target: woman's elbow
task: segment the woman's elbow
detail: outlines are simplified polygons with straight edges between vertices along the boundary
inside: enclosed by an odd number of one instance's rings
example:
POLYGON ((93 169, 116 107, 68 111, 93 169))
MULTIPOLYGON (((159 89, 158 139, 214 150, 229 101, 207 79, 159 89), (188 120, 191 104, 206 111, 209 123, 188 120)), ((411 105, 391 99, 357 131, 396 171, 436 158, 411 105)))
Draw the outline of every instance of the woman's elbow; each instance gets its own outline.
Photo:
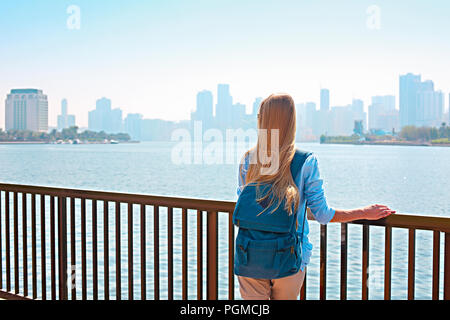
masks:
POLYGON ((333 209, 329 208, 328 209, 320 211, 315 214, 314 215, 315 219, 318 223, 322 225, 326 225, 333 221, 334 215, 335 215, 335 211, 333 209))

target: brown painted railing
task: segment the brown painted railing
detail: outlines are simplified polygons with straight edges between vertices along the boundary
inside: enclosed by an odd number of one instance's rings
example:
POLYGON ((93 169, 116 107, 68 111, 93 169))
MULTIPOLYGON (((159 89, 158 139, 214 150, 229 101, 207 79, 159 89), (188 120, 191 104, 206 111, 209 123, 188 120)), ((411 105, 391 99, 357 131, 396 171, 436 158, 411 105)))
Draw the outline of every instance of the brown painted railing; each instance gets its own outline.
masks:
MULTIPOLYGON (((181 299, 189 299, 189 259, 195 259, 197 299, 217 299, 219 290, 219 231, 226 231, 227 261, 227 299, 235 299, 235 284, 233 270, 234 238, 234 227, 231 220, 235 202, 179 198, 18 185, 0 184, 0 298, 19 299, 122 299, 124 291, 128 292, 127 299, 147 299, 147 284, 152 283, 153 299, 161 299, 161 291, 170 299, 174 299, 174 241, 181 241, 181 299), (180 240, 174 237, 175 210, 181 214, 181 230, 180 240), (195 240, 189 242, 188 220, 196 217, 195 240), (126 229, 127 255, 122 255, 122 236, 126 229), (161 271, 162 249, 167 250, 167 262, 161 271), (73 268, 81 267, 81 279, 71 272, 73 268), (148 244, 152 242, 153 257, 147 257, 148 244), (135 296, 135 280, 140 281, 139 296, 135 296), (196 245, 195 257, 189 256, 189 247, 196 245), (161 245, 161 230, 165 231, 166 246, 161 245), (225 227, 219 221, 219 215, 226 214, 225 227), (163 210, 166 218, 165 229, 161 222, 163 210), (151 218, 153 222, 153 230, 146 230, 151 218), (115 243, 115 250, 111 256, 110 243, 115 243), (127 274, 127 283, 122 283, 123 272, 127 274), (206 259, 206 276, 204 280, 204 255, 206 259), (138 250, 134 244, 137 234, 139 241, 138 250), (110 228, 110 222, 114 222, 113 238, 110 228), (81 280, 81 288, 71 284, 81 280), (123 268, 122 261, 127 258, 127 267, 123 268), (153 239, 147 239, 147 233, 153 233, 153 239), (110 260, 114 260, 114 270, 110 268, 110 260), (206 238, 206 252, 203 252, 203 245, 206 238), (166 285, 164 292, 161 285, 163 281, 166 285), (134 257, 139 257, 140 262, 136 263, 134 257), (135 219, 137 207, 139 219, 135 219), (206 215, 206 229, 203 223, 206 215), (204 295, 204 281, 207 287, 204 295), (27 269, 31 260, 31 270, 27 269), (88 274, 88 264, 92 272, 88 274), (126 217, 126 224, 121 218, 126 217), (136 280, 136 269, 139 275, 136 280)), ((415 230, 431 230, 433 234, 433 262, 432 299, 439 299, 440 285, 440 234, 445 233, 443 295, 446 300, 450 300, 450 218, 403 215, 398 214, 379 221, 357 221, 353 223, 363 225, 362 248, 362 299, 368 299, 369 237, 370 226, 385 226, 385 250, 384 299, 391 299, 392 237, 392 228, 409 229, 408 254, 408 299, 414 299, 415 272, 415 230)), ((340 299, 347 300, 347 270, 348 224, 341 224, 341 242, 340 299)), ((320 299, 326 299, 327 237, 327 225, 320 226, 320 299)), ((306 298, 307 278, 301 292, 301 300, 306 298)))

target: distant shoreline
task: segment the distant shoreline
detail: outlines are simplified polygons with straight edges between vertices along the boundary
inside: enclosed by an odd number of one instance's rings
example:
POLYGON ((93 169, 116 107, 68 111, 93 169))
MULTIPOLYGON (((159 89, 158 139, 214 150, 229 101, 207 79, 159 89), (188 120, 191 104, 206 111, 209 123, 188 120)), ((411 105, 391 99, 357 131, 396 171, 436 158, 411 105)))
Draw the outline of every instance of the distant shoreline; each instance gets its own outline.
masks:
POLYGON ((35 141, 10 141, 12 142, 6 141, 2 141, 1 140, 0 145, 37 145, 50 144, 49 142, 35 141))
POLYGON ((365 141, 357 142, 359 141, 354 142, 346 141, 329 141, 327 142, 323 142, 320 144, 340 144, 361 145, 381 145, 386 146, 384 145, 391 146, 416 146, 437 147, 450 147, 450 144, 436 144, 423 142, 401 141, 365 141))
POLYGON ((106 145, 113 144, 136 144, 141 142, 139 141, 127 141, 114 143, 108 142, 99 141, 93 142, 87 142, 72 144, 74 143, 59 143, 40 141, 0 141, 0 145, 82 145, 103 144, 108 144, 106 145))

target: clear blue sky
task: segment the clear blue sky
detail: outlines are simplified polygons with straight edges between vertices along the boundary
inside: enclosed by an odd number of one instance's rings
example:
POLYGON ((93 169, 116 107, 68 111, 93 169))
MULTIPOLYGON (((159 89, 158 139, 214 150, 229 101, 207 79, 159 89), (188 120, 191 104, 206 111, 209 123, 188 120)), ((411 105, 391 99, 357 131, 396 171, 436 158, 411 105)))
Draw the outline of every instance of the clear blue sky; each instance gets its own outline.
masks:
MULTIPOLYGON (((255 97, 281 91, 292 94, 296 102, 319 101, 319 91, 322 86, 331 89, 331 105, 346 105, 354 98, 362 98, 368 106, 371 95, 392 94, 398 95, 398 74, 410 72, 422 74, 423 78, 433 80, 437 88, 445 91, 447 99, 450 88, 450 9, 450 2, 445 0, 371 1, 362 0, 344 1, 327 0, 259 1, 230 0, 224 1, 205 1, 81 0, 1 0, 0 5, 0 96, 3 100, 11 88, 37 87, 49 95, 50 125, 55 125, 62 97, 69 100, 69 112, 76 114, 78 123, 83 126, 87 125, 87 112, 94 108, 95 100, 103 96, 112 99, 113 107, 120 107, 126 113, 142 113, 146 118, 187 119, 195 106, 195 96, 198 91, 206 89, 216 92, 217 83, 230 83, 234 101, 246 104, 249 109, 255 97), (80 31, 67 29, 67 7, 77 5, 81 11, 80 31), (380 30, 367 27, 367 8, 375 4, 380 10, 380 30)), ((4 102, 0 106, 0 127, 4 127, 4 102)))

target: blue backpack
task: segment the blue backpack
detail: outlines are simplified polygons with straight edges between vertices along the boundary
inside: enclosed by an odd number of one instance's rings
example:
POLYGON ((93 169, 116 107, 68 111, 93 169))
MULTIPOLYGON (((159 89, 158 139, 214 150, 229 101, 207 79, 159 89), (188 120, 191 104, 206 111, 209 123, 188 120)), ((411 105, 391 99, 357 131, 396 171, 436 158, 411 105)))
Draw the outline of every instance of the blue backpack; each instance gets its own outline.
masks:
MULTIPOLYGON (((278 208, 272 212, 278 205, 277 200, 270 206, 270 199, 266 198, 263 202, 257 202, 257 191, 256 182, 246 185, 239 197, 233 215, 233 223, 240 228, 236 239, 234 266, 235 275, 260 279, 276 279, 296 274, 300 270, 302 259, 302 240, 297 232, 298 224, 296 211, 291 216, 285 208, 285 200, 283 200, 278 208)), ((297 150, 291 164, 291 173, 294 179, 297 177, 306 159, 311 154, 297 150)), ((272 188, 271 183, 259 184, 259 195, 264 195, 272 188)), ((306 216, 306 205, 305 210, 302 229, 302 235, 306 216)))

